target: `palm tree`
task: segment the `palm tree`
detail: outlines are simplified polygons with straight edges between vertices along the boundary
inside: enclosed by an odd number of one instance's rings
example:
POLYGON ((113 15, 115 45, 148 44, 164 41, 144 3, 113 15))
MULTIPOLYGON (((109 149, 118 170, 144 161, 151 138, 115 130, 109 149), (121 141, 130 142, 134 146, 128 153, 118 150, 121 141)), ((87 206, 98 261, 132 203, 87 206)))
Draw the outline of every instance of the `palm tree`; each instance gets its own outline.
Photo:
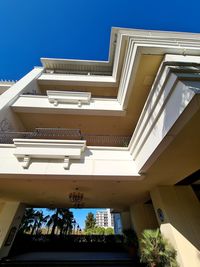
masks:
POLYGON ((19 231, 23 233, 28 232, 32 229, 34 221, 35 212, 33 208, 26 208, 25 211, 20 227, 19 231))
POLYGON ((71 232, 72 227, 73 219, 74 221, 73 213, 66 208, 63 208, 62 211, 60 223, 59 229, 60 227, 60 235, 67 234, 68 234, 70 230, 71 232))
POLYGON ((141 258, 141 262, 145 263, 150 267, 158 267, 156 266, 163 267, 177 267, 178 265, 176 259, 177 252, 176 251, 162 235, 159 229, 155 229, 157 230, 144 230, 140 242, 141 252, 140 250, 141 258))
POLYGON ((31 235, 33 235, 36 229, 38 222, 38 218, 40 214, 40 212, 39 211, 35 211, 33 216, 33 220, 34 222, 32 226, 31 235))
POLYGON ((47 223, 48 228, 49 227, 52 226, 51 235, 55 235, 56 226, 57 228, 60 223, 60 221, 61 217, 60 217, 62 214, 62 208, 53 208, 48 210, 54 211, 54 214, 51 215, 47 223))
POLYGON ((48 215, 44 217, 43 212, 41 211, 35 211, 33 216, 34 224, 32 226, 31 235, 35 234, 33 233, 37 234, 38 233, 40 228, 41 228, 43 222, 46 222, 48 217, 49 217, 48 215))
POLYGON ((42 211, 41 210, 38 214, 37 219, 36 234, 37 234, 39 233, 39 229, 42 227, 43 223, 46 223, 49 217, 49 215, 45 216, 44 215, 42 211))
POLYGON ((58 226, 59 215, 61 211, 60 210, 59 208, 53 208, 51 209, 49 208, 50 211, 54 211, 55 213, 50 216, 48 222, 47 220, 47 225, 48 227, 52 226, 51 235, 55 235, 55 231, 57 226, 58 226))
POLYGON ((54 209, 48 209, 55 212, 51 215, 47 223, 47 227, 48 227, 52 226, 51 235, 55 235, 55 231, 57 227, 58 228, 60 229, 60 235, 68 233, 71 228, 72 228, 73 214, 69 209, 65 208, 58 208, 54 209))

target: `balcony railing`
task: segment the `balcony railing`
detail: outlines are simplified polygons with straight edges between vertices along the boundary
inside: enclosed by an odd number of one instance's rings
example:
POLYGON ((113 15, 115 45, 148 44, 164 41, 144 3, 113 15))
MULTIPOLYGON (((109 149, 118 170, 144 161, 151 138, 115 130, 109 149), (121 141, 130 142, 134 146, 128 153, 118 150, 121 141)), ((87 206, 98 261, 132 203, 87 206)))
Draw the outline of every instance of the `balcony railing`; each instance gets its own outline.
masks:
POLYGON ((51 74, 56 74, 71 75, 75 75, 92 76, 111 76, 112 74, 112 70, 103 71, 99 72, 101 71, 87 71, 89 70, 81 71, 77 70, 79 71, 72 70, 70 71, 62 70, 58 70, 46 69, 44 73, 51 74))
POLYGON ((126 136, 100 135, 92 135, 82 134, 80 130, 78 129, 53 128, 36 128, 34 131, 30 132, 0 132, 0 143, 3 144, 13 144, 13 139, 17 138, 30 139, 46 139, 67 140, 86 140, 87 145, 90 146, 106 146, 123 147, 127 147, 131 138, 130 136, 126 136))

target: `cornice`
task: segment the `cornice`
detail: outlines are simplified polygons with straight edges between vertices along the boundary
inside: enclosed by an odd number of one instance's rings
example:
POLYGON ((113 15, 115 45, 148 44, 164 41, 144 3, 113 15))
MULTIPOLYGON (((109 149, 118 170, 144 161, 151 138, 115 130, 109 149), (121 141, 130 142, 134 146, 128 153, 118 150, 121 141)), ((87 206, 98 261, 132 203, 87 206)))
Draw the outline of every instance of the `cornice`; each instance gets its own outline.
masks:
POLYGON ((69 169, 70 159, 81 159, 81 153, 85 150, 86 146, 86 141, 82 140, 62 140, 30 139, 13 139, 15 147, 14 153, 13 153, 16 158, 20 161, 23 168, 28 168, 31 160, 36 158, 43 159, 59 159, 63 160, 63 169, 69 169))
MULTIPOLYGON (((162 46, 162 45, 173 46, 178 48, 182 48, 199 47, 200 34, 189 33, 179 32, 170 32, 151 30, 128 29, 122 28, 112 28, 111 33, 109 52, 108 61, 82 60, 69 59, 47 58, 41 58, 42 65, 49 73, 58 71, 73 72, 79 74, 82 72, 84 74, 93 72, 97 75, 102 75, 102 73, 112 76, 113 70, 118 62, 117 58, 118 58, 121 51, 121 48, 126 41, 130 42, 134 42, 136 44, 150 44, 154 45, 156 44, 162 46)), ((182 51, 178 53, 184 53, 182 51)), ((187 53, 187 51, 184 52, 187 53)))
POLYGON ((139 60, 142 54, 161 55, 171 54, 187 56, 195 56, 200 54, 200 34, 173 32, 151 31, 117 28, 112 28, 109 55, 108 61, 73 60, 42 58, 41 60, 45 69, 44 73, 40 76, 38 80, 43 83, 46 81, 53 83, 55 82, 72 83, 76 81, 77 85, 79 82, 91 85, 98 81, 104 86, 110 86, 110 78, 113 84, 117 85, 119 82, 119 87, 117 99, 123 110, 126 109, 132 86, 134 82, 139 60))

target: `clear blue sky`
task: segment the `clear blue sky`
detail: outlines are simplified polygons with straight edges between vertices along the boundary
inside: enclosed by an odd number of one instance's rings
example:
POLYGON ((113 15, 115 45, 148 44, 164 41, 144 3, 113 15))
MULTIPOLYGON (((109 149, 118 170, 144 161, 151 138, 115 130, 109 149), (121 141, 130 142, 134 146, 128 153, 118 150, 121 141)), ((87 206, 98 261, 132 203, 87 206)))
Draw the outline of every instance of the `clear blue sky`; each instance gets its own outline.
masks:
MULTIPOLYGON (((35 66, 40 65, 40 57, 48 57, 82 59, 107 60, 111 27, 124 27, 142 29, 164 30, 194 32, 200 32, 200 0, 185 1, 183 0, 170 0, 166 1, 158 0, 85 0, 0 0, 0 79, 12 79, 16 80, 22 77, 35 66)), ((75 210, 74 214, 81 227, 84 227, 84 219, 89 210, 81 211, 75 210)))
MULTIPOLYGON (((97 210, 102 210, 98 208, 99 209, 93 209, 95 208, 91 209, 87 208, 88 209, 79 209, 71 208, 70 210, 72 211, 75 219, 77 223, 78 225, 79 223, 80 228, 83 229, 85 228, 85 221, 86 217, 90 211, 91 212, 95 215, 97 210)), ((37 210, 42 210, 45 215, 49 215, 53 214, 53 211, 48 211, 50 210, 43 208, 45 209, 41 208, 37 208, 37 210)))
POLYGON ((170 0, 166 1, 156 0, 151 1, 147 0, 63 0, 0 0, 0 79, 18 79, 25 74, 35 66, 40 64, 39 57, 46 57, 68 58, 87 59, 94 59, 103 60, 107 59, 108 53, 110 30, 112 26, 149 29, 196 32, 200 32, 200 22, 199 18, 200 0, 185 1, 181 0, 170 0))
MULTIPOLYGON (((91 212, 95 215, 97 210, 95 209, 69 209, 73 212, 74 216, 74 217, 79 225, 81 229, 84 229, 85 225, 85 220, 88 213, 91 212)), ((99 208, 98 210, 100 210, 99 208)))

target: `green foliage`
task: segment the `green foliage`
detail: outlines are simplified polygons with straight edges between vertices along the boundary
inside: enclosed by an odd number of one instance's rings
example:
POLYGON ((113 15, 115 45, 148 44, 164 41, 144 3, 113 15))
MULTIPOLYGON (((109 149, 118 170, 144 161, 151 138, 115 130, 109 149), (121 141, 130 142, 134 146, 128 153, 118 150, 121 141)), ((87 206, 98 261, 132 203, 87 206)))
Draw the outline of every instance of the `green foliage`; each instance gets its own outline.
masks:
POLYGON ((108 228, 100 227, 95 226, 94 228, 90 228, 86 230, 85 229, 85 234, 88 235, 114 235, 114 231, 113 228, 109 227, 108 228))
POLYGON ((160 233, 159 229, 155 230, 144 230, 140 241, 141 255, 141 262, 148 264, 148 266, 163 267, 177 267, 178 265, 176 261, 176 256, 177 254, 174 248, 169 244, 167 240, 163 238, 162 234, 160 233))
MULTIPOLYGON (((40 234, 41 232, 41 228, 44 223, 46 223, 49 218, 48 214, 47 216, 44 216, 43 212, 42 211, 38 211, 36 212, 35 213, 35 232, 36 234, 40 234)), ((34 234, 34 231, 33 232, 34 234)))
POLYGON ((28 233, 32 235, 37 235, 41 234, 41 230, 42 226, 46 225, 48 228, 48 230, 51 226, 51 233, 53 236, 58 228, 60 235, 65 235, 71 233, 73 226, 74 220, 73 213, 66 208, 62 208, 50 209, 48 209, 55 212, 50 216, 51 215, 44 216, 43 211, 41 210, 36 210, 32 208, 27 208, 25 211, 19 231, 22 233, 28 233))
POLYGON ((49 216, 44 216, 43 212, 41 211, 37 211, 32 208, 27 208, 25 211, 20 227, 19 231, 25 233, 30 232, 32 236, 34 234, 39 234, 41 228, 43 223, 46 223, 49 216))
POLYGON ((93 212, 92 214, 91 212, 89 213, 88 214, 85 221, 85 231, 89 230, 87 229, 91 229, 95 228, 96 222, 93 212))
POLYGON ((87 216, 85 222, 85 234, 88 235, 110 235, 114 234, 114 230, 112 228, 108 228, 100 227, 96 226, 96 220, 93 213, 89 212, 87 216))
POLYGON ((104 235, 105 233, 105 228, 101 227, 96 227, 93 229, 94 233, 94 234, 99 235, 104 235))
POLYGON ((68 208, 58 208, 54 209, 48 209, 55 212, 50 216, 50 217, 47 223, 47 227, 51 227, 52 225, 51 234, 51 235, 55 235, 56 228, 59 229, 60 235, 64 235, 68 234, 72 231, 74 219, 73 214, 68 208))
POLYGON ((19 230, 19 231, 24 233, 26 232, 30 232, 30 231, 32 228, 34 221, 35 212, 33 208, 28 208, 24 210, 26 211, 25 212, 23 217, 22 220, 19 230))
POLYGON ((105 229, 105 235, 114 235, 114 229, 110 227, 109 227, 105 229))

